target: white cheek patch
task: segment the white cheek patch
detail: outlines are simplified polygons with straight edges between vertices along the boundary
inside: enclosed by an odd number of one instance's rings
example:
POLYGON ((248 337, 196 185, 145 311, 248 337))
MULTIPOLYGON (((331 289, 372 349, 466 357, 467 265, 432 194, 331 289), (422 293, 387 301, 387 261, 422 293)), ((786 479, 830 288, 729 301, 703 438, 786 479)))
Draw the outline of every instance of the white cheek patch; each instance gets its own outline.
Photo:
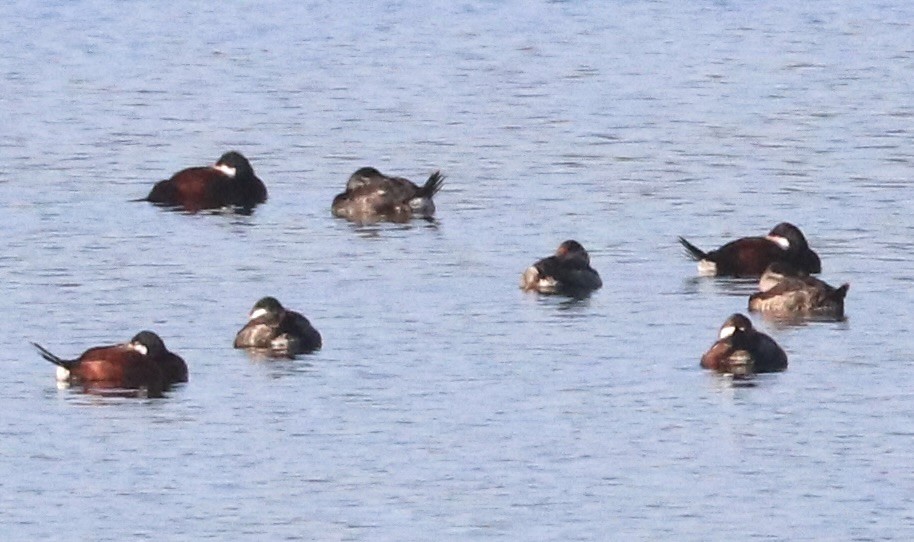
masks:
POLYGON ((736 329, 734 326, 726 326, 721 329, 719 335, 719 339, 725 339, 731 337, 735 333, 736 329))
POLYGON ((221 172, 230 177, 235 177, 236 173, 236 168, 231 167, 224 164, 216 164, 211 167, 214 169, 221 172))
POLYGON ((255 309, 257 310, 252 311, 249 317, 249 320, 253 320, 265 315, 269 314, 267 310, 262 308, 255 309))
POLYGON ((789 250, 790 246, 789 240, 783 237, 779 236, 770 235, 765 238, 771 241, 778 245, 778 246, 784 250, 789 250))
POLYGON ((148 349, 146 346, 139 343, 131 343, 130 346, 132 349, 138 352, 142 355, 144 355, 144 356, 148 354, 148 349))
POLYGON ((786 278, 785 276, 775 273, 771 273, 767 272, 759 279, 758 289, 762 292, 770 290, 786 278))

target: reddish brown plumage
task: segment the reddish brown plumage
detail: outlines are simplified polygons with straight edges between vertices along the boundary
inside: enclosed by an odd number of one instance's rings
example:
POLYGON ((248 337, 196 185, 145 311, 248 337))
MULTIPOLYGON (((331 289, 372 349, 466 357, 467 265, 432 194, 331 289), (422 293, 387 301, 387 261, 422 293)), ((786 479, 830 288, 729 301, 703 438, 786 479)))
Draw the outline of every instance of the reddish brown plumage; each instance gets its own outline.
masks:
POLYGON ((97 347, 91 348, 75 360, 63 360, 36 344, 43 357, 68 370, 70 382, 94 388, 126 388, 133 389, 146 388, 149 397, 161 397, 166 385, 161 371, 155 360, 143 354, 127 344, 97 347))
POLYGON ((764 237, 748 237, 736 240, 726 244, 714 251, 707 254, 709 258, 717 264, 717 275, 761 275, 771 262, 783 260, 786 252, 776 243, 764 237))
POLYGON ((223 155, 215 165, 210 167, 194 167, 181 170, 168 179, 156 183, 146 198, 147 201, 161 205, 182 207, 185 211, 196 212, 205 209, 216 209, 229 206, 234 206, 250 209, 267 200, 267 193, 265 185, 254 173, 251 164, 239 153, 233 151, 223 155))
POLYGON ((136 389, 146 388, 148 397, 158 397, 174 383, 186 382, 188 378, 187 365, 181 357, 169 351, 160 337, 152 331, 145 330, 138 333, 127 343, 89 348, 79 358, 67 360, 62 359, 36 343, 33 343, 42 357, 58 366, 58 380, 83 385, 89 392, 94 388, 102 389, 113 388, 136 389))
POLYGON ((777 225, 765 236, 745 237, 729 242, 715 250, 705 252, 681 237, 678 239, 692 259, 699 261, 699 269, 703 269, 703 264, 708 264, 713 273, 719 276, 760 276, 769 265, 778 262, 786 262, 808 273, 821 273, 821 263, 817 254, 810 248, 804 235, 795 225, 785 222, 777 225))
POLYGON ((730 341, 724 340, 719 340, 712 345, 710 349, 701 356, 700 364, 702 368, 708 369, 720 372, 729 372, 729 358, 736 351, 730 341))
POLYGON ((198 167, 180 171, 167 181, 173 188, 171 199, 184 206, 187 210, 194 211, 210 208, 218 208, 235 199, 235 191, 228 177, 223 173, 212 168, 198 167))

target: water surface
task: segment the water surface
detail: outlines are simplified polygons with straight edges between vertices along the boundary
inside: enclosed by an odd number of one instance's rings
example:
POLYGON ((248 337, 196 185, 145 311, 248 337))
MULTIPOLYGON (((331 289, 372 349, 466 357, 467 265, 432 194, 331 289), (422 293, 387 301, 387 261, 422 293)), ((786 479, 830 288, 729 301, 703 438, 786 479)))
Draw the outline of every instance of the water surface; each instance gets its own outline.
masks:
POLYGON ((252 5, 106 3, 88 0, 44 5, 10 2, 0 23, 0 199, 7 247, 1 256, 0 343, 6 368, 1 389, 0 526, 9 539, 69 539, 570 540, 631 539, 719 540, 882 540, 914 537, 911 341, 912 138, 913 9, 907 4, 699 2, 684 6, 655 2, 489 2, 420 6, 270 2, 252 5), (737 236, 762 234, 783 219, 799 224, 823 259, 823 280, 851 283, 846 322, 789 326, 753 319, 787 350, 791 367, 746 389, 698 369, 698 359, 728 314, 744 309, 751 283, 699 278, 674 239, 680 234, 709 249, 737 236), (34 340, 63 356, 130 337, 143 328, 155 329, 190 365, 190 382, 160 401, 103 399, 56 388, 52 369, 28 345, 34 340), (228 148, 243 151, 270 190, 270 200, 252 215, 174 213, 130 201, 179 168, 212 162, 228 148), (439 168, 448 176, 434 224, 356 226, 331 218, 328 205, 352 171, 366 164, 420 181, 439 168), (324 350, 290 362, 253 360, 230 345, 253 302, 269 294, 307 315, 324 336, 324 350), (585 245, 606 286, 585 301, 542 298, 517 290, 520 271, 570 237, 585 245))

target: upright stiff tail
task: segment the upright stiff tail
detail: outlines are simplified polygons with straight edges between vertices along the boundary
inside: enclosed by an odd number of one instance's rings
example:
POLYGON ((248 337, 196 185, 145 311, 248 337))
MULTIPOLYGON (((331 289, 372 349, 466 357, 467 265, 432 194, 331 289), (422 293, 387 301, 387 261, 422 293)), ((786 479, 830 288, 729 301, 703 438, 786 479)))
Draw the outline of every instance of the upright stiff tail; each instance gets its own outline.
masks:
POLYGON ((431 175, 423 186, 419 188, 419 189, 414 197, 418 197, 431 198, 440 190, 444 182, 445 176, 440 173, 440 171, 436 171, 431 175))
POLYGON ((835 290, 831 295, 832 298, 838 301, 843 301, 845 298, 849 289, 849 283, 845 283, 835 290))
POLYGON ((69 370, 73 367, 77 360, 65 360, 55 355, 37 343, 32 342, 31 344, 38 350, 42 358, 54 364, 69 370))
POLYGON ((707 253, 706 253, 694 245, 689 242, 683 237, 678 237, 680 244, 686 249, 686 253, 694 260, 699 261, 707 258, 707 253))

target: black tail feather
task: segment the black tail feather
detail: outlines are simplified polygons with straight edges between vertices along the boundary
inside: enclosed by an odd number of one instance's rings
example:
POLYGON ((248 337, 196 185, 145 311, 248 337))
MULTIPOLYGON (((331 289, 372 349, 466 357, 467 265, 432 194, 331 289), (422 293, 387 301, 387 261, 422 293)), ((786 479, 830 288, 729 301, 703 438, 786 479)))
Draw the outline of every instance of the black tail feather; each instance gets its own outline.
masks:
POLYGON ((441 171, 436 171, 430 176, 426 182, 418 191, 414 197, 422 197, 431 198, 440 190, 446 177, 439 172, 441 171))
POLYGON ((839 301, 843 301, 846 296, 849 289, 849 283, 845 283, 838 288, 831 294, 834 299, 839 301))
POLYGON ((683 237, 678 237, 679 242, 685 249, 688 256, 694 260, 699 261, 707 258, 707 253, 706 253, 694 245, 689 242, 683 237))
POLYGON ((66 369, 70 369, 75 364, 77 360, 65 360, 55 355, 40 345, 34 342, 30 343, 38 350, 41 357, 50 362, 66 369))

